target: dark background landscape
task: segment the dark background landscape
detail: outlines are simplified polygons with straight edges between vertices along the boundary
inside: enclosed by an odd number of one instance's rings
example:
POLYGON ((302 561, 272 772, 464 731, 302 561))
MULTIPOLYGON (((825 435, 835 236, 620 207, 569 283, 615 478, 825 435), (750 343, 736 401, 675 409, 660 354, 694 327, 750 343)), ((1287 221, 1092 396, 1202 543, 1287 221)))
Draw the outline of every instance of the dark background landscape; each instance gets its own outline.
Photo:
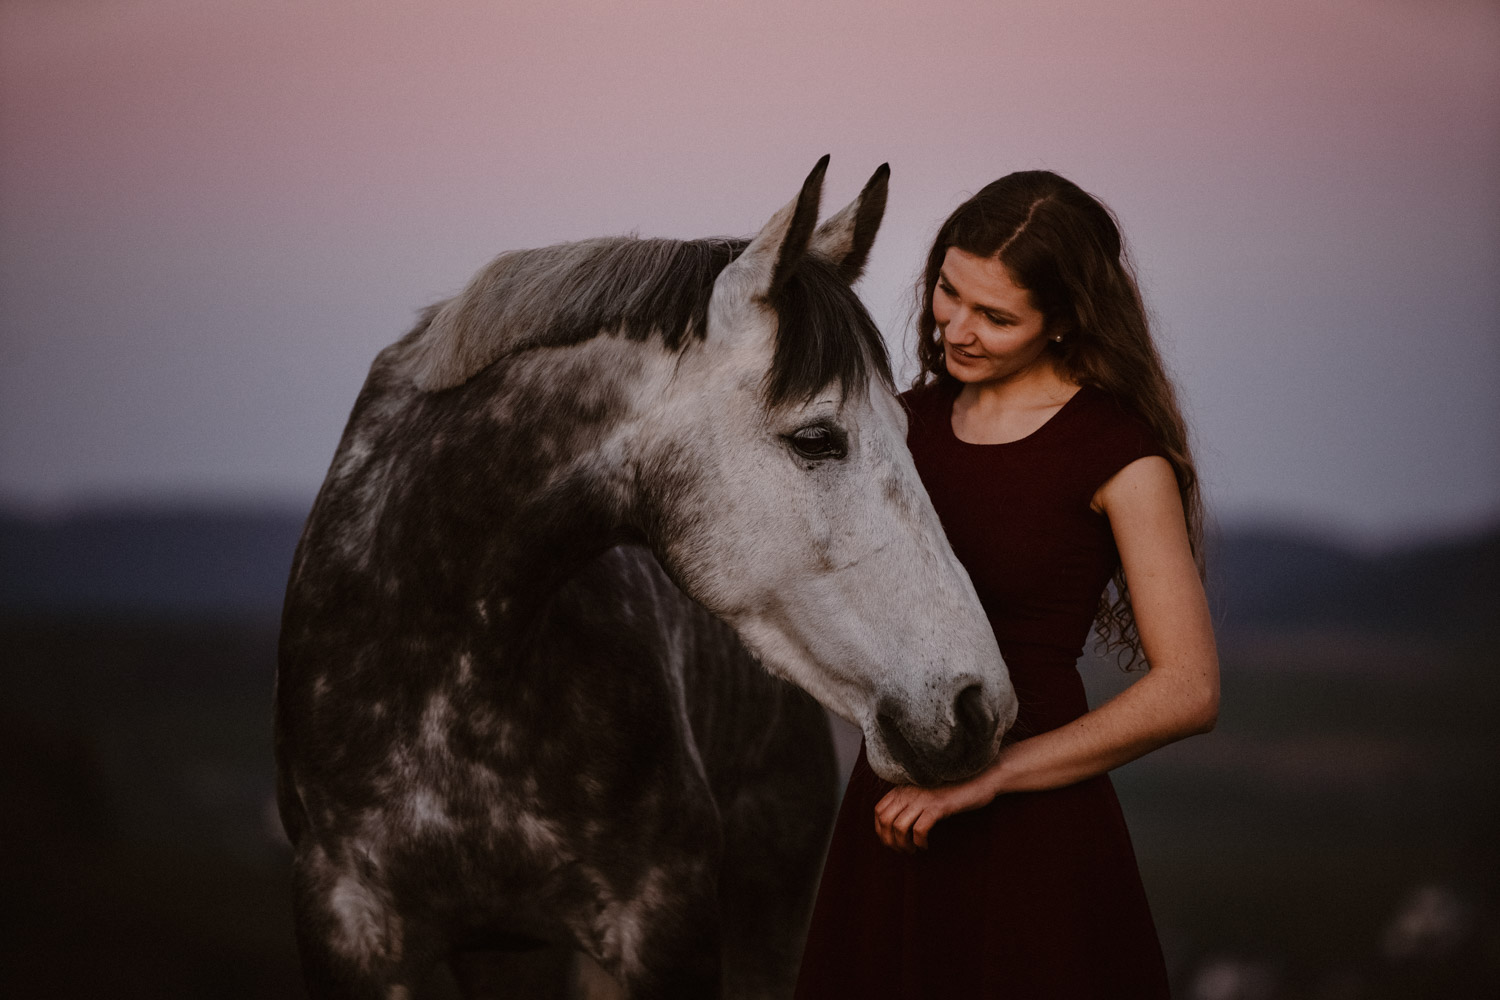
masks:
MULTIPOLYGON (((1116 773, 1180 997, 1193 998, 1493 997, 1500 978, 1500 659, 1500 529, 1374 554, 1281 530, 1224 529, 1212 542, 1210 580, 1224 663, 1223 712, 1216 732, 1169 748, 1116 773)), ((120 510, 46 520, 0 517, 0 644, 3 672, 0 890, 5 899, 0 996, 110 996, 259 998, 301 995, 291 937, 287 853, 272 807, 270 704, 279 600, 302 516, 298 510, 120 510)), ((1129 681, 1109 662, 1089 662, 1084 673, 1096 698, 1129 681)))

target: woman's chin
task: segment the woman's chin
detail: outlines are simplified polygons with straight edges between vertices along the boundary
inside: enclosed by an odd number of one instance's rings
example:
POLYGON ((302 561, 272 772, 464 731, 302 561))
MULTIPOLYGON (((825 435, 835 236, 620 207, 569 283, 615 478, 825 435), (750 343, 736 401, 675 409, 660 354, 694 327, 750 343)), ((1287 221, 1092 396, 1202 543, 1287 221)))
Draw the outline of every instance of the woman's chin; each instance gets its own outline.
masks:
POLYGON ((951 353, 946 353, 945 358, 945 367, 950 376, 961 382, 969 383, 983 381, 987 375, 983 367, 975 364, 966 364, 961 360, 956 360, 951 353))

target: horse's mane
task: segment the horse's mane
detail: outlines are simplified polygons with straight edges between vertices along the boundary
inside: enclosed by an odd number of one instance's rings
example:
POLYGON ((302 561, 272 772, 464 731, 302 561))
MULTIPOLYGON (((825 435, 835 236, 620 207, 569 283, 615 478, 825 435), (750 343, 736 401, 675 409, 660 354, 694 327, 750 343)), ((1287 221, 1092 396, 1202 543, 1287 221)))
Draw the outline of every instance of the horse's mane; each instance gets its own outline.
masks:
MULTIPOLYGON (((667 349, 675 352, 706 336, 708 307, 716 278, 750 243, 743 238, 710 238, 686 241, 658 238, 610 237, 504 253, 485 267, 458 296, 430 307, 407 339, 414 380, 424 390, 454 387, 502 357, 538 348, 573 345, 606 333, 639 341, 659 336, 667 349)), ((770 405, 807 398, 836 381, 846 394, 863 386, 871 367, 889 386, 893 382, 883 339, 866 309, 833 264, 814 254, 805 254, 772 303, 778 315, 778 332, 765 390, 770 405)))

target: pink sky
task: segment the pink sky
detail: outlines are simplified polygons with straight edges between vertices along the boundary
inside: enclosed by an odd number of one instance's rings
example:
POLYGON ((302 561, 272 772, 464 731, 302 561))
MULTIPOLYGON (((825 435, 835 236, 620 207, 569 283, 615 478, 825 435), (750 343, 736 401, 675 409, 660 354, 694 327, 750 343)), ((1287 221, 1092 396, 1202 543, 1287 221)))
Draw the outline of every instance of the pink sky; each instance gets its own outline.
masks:
POLYGON ((1205 473, 1222 518, 1298 519, 1369 537, 1443 530, 1500 513, 1500 7, 1483 0, 1273 0, 1263 3, 794 3, 228 3, 178 0, 8 0, 0 19, 0 501, 38 508, 119 499, 310 499, 370 358, 426 303, 454 290, 499 250, 622 231, 681 236, 749 232, 791 195, 819 154, 832 153, 827 204, 848 199, 880 161, 893 165, 891 205, 863 292, 897 353, 903 352, 909 283, 937 221, 961 198, 1007 170, 1045 166, 1071 176, 1115 207, 1134 245, 1168 356, 1181 377, 1205 473))

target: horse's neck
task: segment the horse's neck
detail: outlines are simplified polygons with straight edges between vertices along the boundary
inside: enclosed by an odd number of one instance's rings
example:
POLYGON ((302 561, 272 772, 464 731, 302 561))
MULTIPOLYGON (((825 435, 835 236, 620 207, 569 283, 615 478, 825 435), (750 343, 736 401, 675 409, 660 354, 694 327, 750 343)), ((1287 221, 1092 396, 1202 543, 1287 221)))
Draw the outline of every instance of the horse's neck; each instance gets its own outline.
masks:
POLYGON ((634 503, 628 455, 618 439, 619 424, 631 418, 640 366, 627 356, 643 347, 610 337, 560 351, 549 351, 504 362, 456 390, 425 395, 378 362, 354 412, 314 516, 324 520, 322 544, 335 546, 344 570, 362 574, 379 591, 402 601, 481 604, 497 628, 508 618, 521 621, 582 564, 612 544, 635 535, 629 522, 634 503))

